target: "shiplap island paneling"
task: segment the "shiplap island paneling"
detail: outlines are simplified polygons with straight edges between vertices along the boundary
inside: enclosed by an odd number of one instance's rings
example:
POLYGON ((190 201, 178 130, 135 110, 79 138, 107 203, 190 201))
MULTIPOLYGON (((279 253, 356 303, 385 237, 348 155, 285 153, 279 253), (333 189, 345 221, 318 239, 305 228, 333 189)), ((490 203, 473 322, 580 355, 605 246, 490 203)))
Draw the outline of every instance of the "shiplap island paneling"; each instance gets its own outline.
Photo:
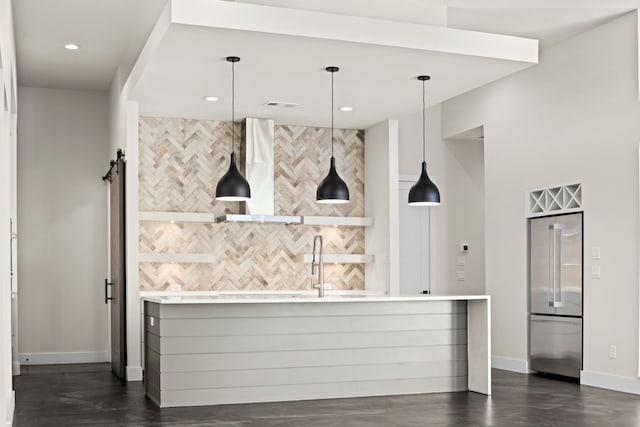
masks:
POLYGON ((321 299, 310 297, 244 298, 228 296, 182 298, 150 297, 145 300, 145 374, 147 395, 161 407, 166 407, 295 400, 471 390, 490 395, 489 342, 489 297, 338 297, 321 299))

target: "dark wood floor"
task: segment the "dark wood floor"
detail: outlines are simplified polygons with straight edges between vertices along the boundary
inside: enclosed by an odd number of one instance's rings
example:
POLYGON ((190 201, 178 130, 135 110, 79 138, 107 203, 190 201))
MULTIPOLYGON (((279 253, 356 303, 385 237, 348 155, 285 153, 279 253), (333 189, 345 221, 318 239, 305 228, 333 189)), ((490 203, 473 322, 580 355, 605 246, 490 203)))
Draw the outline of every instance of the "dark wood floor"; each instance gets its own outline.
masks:
POLYGON ((22 367, 22 376, 16 377, 16 416, 14 425, 18 427, 57 426, 218 426, 223 427, 268 426, 324 426, 510 426, 640 426, 640 396, 614 392, 541 377, 493 370, 493 397, 468 392, 271 403, 159 409, 144 397, 142 383, 123 384, 112 375, 107 364, 89 364, 22 367))

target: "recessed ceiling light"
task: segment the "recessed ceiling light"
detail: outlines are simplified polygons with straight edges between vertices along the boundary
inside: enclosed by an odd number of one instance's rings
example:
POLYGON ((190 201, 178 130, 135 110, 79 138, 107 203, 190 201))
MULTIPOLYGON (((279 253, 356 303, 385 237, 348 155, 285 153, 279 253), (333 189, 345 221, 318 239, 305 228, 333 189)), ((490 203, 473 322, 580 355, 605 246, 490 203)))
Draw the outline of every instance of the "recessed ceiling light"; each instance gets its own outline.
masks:
POLYGON ((70 50, 78 50, 80 46, 74 43, 69 43, 64 45, 65 49, 70 50))
POLYGON ((214 96, 207 96, 203 97, 203 100, 210 102, 215 102, 219 100, 219 98, 214 96))
POLYGON ((353 107, 349 106, 342 106, 344 107, 340 107, 339 110, 345 112, 349 112, 353 111, 353 107))

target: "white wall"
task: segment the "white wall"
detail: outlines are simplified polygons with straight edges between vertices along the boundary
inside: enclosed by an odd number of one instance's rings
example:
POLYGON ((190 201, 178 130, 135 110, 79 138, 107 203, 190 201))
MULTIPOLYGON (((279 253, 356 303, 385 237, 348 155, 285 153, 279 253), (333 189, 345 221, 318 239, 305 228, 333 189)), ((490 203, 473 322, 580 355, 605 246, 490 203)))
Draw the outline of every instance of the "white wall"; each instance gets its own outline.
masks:
POLYGON ((445 259, 443 260, 448 292, 476 294, 485 294, 485 248, 484 183, 484 143, 480 140, 475 141, 459 140, 445 140, 444 144, 445 152, 444 161, 447 166, 445 173, 447 196, 447 206, 442 214, 447 216, 444 233, 447 237, 445 243, 445 259), (462 271, 465 275, 465 281, 456 280, 456 271, 462 271), (467 243, 470 250, 466 253, 462 253, 459 246, 463 243, 467 243), (457 260, 461 256, 464 266, 457 266, 457 260))
POLYGON ((114 159, 118 149, 122 149, 125 154, 124 160, 126 164, 125 186, 126 262, 126 336, 127 356, 126 381, 141 381, 143 377, 142 361, 141 312, 139 289, 138 239, 139 234, 138 217, 139 204, 138 189, 138 147, 139 143, 138 128, 139 118, 138 103, 134 101, 127 101, 130 85, 124 82, 124 70, 118 69, 114 75, 109 94, 109 155, 114 159))
POLYGON ((14 151, 15 147, 12 141, 12 120, 16 113, 15 54, 12 4, 10 0, 0 0, 0 243, 0 316, 0 425, 11 425, 15 400, 12 388, 11 312, 10 246, 9 239, 10 231, 9 222, 16 210, 14 202, 15 188, 15 172, 16 168, 14 151))
POLYGON ((22 361, 29 356, 31 363, 51 360, 59 362, 85 360, 107 360, 107 307, 104 303, 103 281, 106 276, 107 245, 105 232, 107 225, 106 186, 100 178, 108 169, 109 152, 108 130, 109 118, 108 94, 103 92, 61 90, 19 87, 19 114, 18 190, 20 254, 20 351, 22 361), (72 354, 54 355, 59 352, 72 354))
POLYGON ((397 164, 398 146, 398 124, 396 120, 388 120, 365 129, 365 216, 374 217, 374 225, 365 229, 365 253, 375 254, 375 262, 365 266, 365 289, 381 291, 391 295, 399 295, 399 232, 398 183, 399 177, 397 164))
POLYGON ((141 336, 141 311, 139 295, 138 228, 138 127, 139 119, 138 102, 129 100, 131 89, 136 85, 169 26, 171 13, 171 4, 167 4, 147 40, 136 62, 131 68, 122 66, 117 69, 112 80, 109 93, 109 153, 113 157, 117 149, 123 149, 127 168, 125 188, 126 256, 127 299, 126 315, 127 355, 126 381, 141 381, 143 377, 141 344, 143 340, 141 336))
POLYGON ((585 249, 584 310, 584 370, 624 379, 639 392, 638 371, 638 146, 640 140, 640 106, 638 102, 638 41, 636 13, 634 12, 545 50, 539 65, 446 102, 443 106, 443 135, 452 135, 484 124, 486 229, 486 286, 493 299, 493 353, 496 357, 524 362, 527 358, 527 254, 525 205, 525 192, 529 189, 579 181, 584 184, 584 245, 585 249), (593 246, 601 247, 602 279, 590 279, 591 263, 589 255, 593 246), (617 359, 608 358, 610 345, 617 345, 617 359))
MULTIPOLYGON (((431 209, 436 219, 435 242, 435 261, 436 277, 431 289, 440 294, 480 294, 485 292, 484 209, 484 170, 483 145, 480 140, 474 141, 442 140, 441 135, 441 111, 440 104, 427 109, 426 161, 429 175, 438 187, 441 195, 441 205, 431 209), (471 249, 466 255, 459 253, 459 245, 462 241, 468 243, 471 249), (465 271, 465 281, 456 281, 456 271, 465 271), (464 256, 465 266, 456 266, 458 256, 464 256)), ((422 111, 399 119, 399 171, 401 175, 411 175, 417 178, 421 169, 422 145, 422 111)), ((428 84, 438 84, 435 79, 428 84)))

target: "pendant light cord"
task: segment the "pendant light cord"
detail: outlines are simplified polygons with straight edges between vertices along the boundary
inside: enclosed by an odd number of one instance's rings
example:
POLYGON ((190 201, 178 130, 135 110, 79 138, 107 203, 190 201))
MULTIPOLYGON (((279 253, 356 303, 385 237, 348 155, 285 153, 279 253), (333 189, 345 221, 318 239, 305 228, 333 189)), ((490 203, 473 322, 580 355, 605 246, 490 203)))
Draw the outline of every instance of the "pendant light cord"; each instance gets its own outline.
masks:
POLYGON ((425 92, 425 80, 422 81, 423 87, 423 95, 422 100, 423 112, 422 116, 423 126, 423 163, 426 159, 426 135, 425 137, 426 131, 426 113, 425 92))
POLYGON ((235 62, 232 62, 232 120, 231 124, 232 130, 232 153, 235 153, 235 62))
POLYGON ((331 149, 332 159, 334 156, 334 75, 335 71, 332 71, 331 74, 331 149))

